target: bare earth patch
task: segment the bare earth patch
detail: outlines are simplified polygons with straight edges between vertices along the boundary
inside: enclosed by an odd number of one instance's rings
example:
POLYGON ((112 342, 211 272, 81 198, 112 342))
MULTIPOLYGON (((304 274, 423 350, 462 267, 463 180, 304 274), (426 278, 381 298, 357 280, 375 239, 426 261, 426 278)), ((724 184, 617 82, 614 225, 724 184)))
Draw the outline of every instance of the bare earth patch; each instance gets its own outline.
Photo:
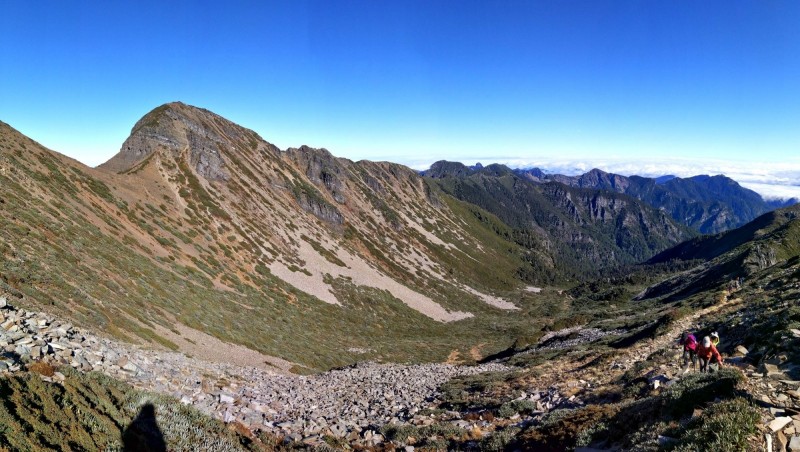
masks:
POLYGON ((452 350, 449 354, 446 360, 446 364, 459 364, 463 361, 460 358, 460 352, 457 350, 452 350))
POLYGON ((156 324, 155 329, 158 335, 166 338, 177 345, 180 351, 199 359, 210 362, 252 367, 288 373, 293 363, 277 357, 269 356, 243 346, 224 342, 203 332, 194 329, 175 321, 174 325, 180 334, 176 334, 172 331, 156 324))
POLYGON ((330 262, 314 250, 312 246, 304 241, 300 241, 298 249, 298 257, 306 263, 304 269, 312 274, 310 276, 302 271, 293 272, 284 264, 278 261, 273 262, 269 267, 272 273, 293 286, 328 303, 336 304, 340 303, 323 279, 324 275, 328 274, 334 277, 343 276, 351 278, 353 283, 357 285, 371 287, 387 291, 411 308, 435 320, 443 322, 457 321, 466 318, 472 317, 473 313, 457 311, 449 311, 428 297, 409 288, 378 271, 362 259, 340 249, 335 255, 348 266, 342 267, 330 262))
POLYGON ((505 310, 518 310, 519 308, 511 302, 504 299, 483 293, 465 285, 460 288, 476 296, 486 303, 494 307, 505 310))
POLYGON ((470 350, 470 355, 473 360, 478 361, 483 358, 483 356, 481 352, 481 350, 486 344, 487 343, 482 343, 472 347, 470 350))

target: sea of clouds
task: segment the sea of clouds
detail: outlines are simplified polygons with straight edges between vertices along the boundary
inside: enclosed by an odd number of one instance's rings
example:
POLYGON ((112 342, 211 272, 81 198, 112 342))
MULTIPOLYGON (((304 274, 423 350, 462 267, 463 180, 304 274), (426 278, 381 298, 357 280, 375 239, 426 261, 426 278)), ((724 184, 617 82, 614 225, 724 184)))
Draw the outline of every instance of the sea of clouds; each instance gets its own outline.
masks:
MULTIPOLYGON (((673 175, 679 177, 688 177, 698 175, 724 175, 733 179, 743 186, 760 194, 766 199, 781 199, 800 198, 800 159, 784 162, 729 161, 725 160, 664 158, 640 160, 617 158, 554 158, 550 157, 530 158, 515 158, 492 157, 481 159, 469 159, 461 162, 470 165, 480 162, 481 164, 501 163, 513 168, 539 168, 547 173, 562 174, 571 176, 585 173, 594 168, 608 172, 627 176, 636 175, 647 177, 657 177, 667 175, 673 175)), ((417 161, 410 165, 416 169, 427 169, 432 162, 417 161)))

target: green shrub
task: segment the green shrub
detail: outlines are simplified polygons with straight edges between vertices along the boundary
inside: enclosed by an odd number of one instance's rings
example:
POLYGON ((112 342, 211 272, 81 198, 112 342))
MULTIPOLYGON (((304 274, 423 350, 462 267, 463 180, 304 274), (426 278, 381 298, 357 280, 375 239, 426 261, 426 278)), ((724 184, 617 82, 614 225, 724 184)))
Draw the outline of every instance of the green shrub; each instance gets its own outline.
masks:
POLYGON ((381 434, 385 436, 388 440, 399 442, 406 442, 410 436, 418 439, 436 437, 447 439, 455 439, 459 438, 465 434, 465 430, 452 424, 432 424, 427 426, 399 425, 390 425, 386 424, 381 430, 381 434))
POLYGON ((688 375, 672 386, 662 395, 664 409, 668 414, 677 417, 690 413, 695 407, 719 398, 728 398, 734 395, 735 388, 744 378, 741 372, 732 368, 724 368, 714 373, 698 373, 688 375))
POLYGON ((518 413, 530 412, 536 409, 535 403, 529 400, 516 400, 504 403, 497 411, 497 414, 499 417, 508 418, 518 413))
POLYGON ((698 417, 693 419, 685 428, 673 450, 682 452, 697 451, 723 451, 746 450, 748 446, 748 438, 757 432, 757 426, 760 422, 760 414, 758 410, 743 398, 736 398, 715 404, 698 417))
POLYGON ((489 436, 482 438, 479 444, 479 450, 489 452, 500 452, 506 450, 508 446, 514 439, 516 435, 520 430, 517 428, 510 427, 503 430, 495 431, 489 436))

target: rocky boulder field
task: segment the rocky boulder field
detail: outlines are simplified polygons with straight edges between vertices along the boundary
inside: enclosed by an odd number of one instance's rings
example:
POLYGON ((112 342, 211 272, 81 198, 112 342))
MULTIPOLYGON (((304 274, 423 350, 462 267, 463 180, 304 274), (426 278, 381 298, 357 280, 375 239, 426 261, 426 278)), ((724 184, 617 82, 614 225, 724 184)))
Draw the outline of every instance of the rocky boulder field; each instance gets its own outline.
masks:
MULTIPOLYGON (((27 363, 42 361, 58 366, 68 366, 83 372, 99 372, 125 382, 138 389, 168 395, 228 424, 241 424, 251 431, 264 431, 283 439, 284 443, 301 443, 309 446, 322 445, 333 437, 345 444, 365 446, 393 445, 413 450, 409 442, 421 442, 434 448, 447 436, 458 434, 475 440, 488 439, 497 431, 519 431, 554 409, 581 407, 584 403, 576 393, 591 387, 592 383, 583 379, 565 380, 540 389, 529 388, 501 407, 496 415, 484 410, 473 413, 442 409, 440 386, 457 377, 475 376, 486 372, 506 373, 514 368, 497 362, 468 366, 439 363, 407 365, 366 362, 310 376, 304 376, 252 367, 210 362, 173 352, 149 349, 100 337, 47 314, 14 307, 0 296, 0 346, 4 351, 0 360, 0 369, 4 374, 24 371, 27 363), (409 428, 430 437, 416 438, 397 433, 409 428), (393 438, 386 438, 386 431, 394 432, 393 438)), ((591 329, 570 328, 544 337, 538 350, 552 350, 597 340, 607 334, 591 329)), ((62 384, 65 375, 57 371, 51 376, 41 376, 47 383, 62 384)))
MULTIPOLYGON (((207 362, 178 353, 145 349, 99 337, 45 313, 14 308, 4 296, 0 301, 0 345, 3 351, 0 368, 3 373, 23 371, 27 362, 43 360, 56 366, 66 365, 85 372, 100 372, 128 383, 137 388, 169 395, 227 423, 238 422, 253 430, 265 430, 293 441, 302 441, 308 444, 320 443, 324 434, 373 445, 384 441, 379 429, 386 424, 425 423, 426 416, 418 416, 418 412, 434 403, 439 386, 454 377, 508 369, 502 364, 463 366, 444 364, 424 364, 414 365, 363 363, 310 376, 287 374, 262 369, 207 362)), ((52 375, 41 377, 56 385, 65 378, 61 372, 52 375)))
MULTIPOLYGON (((668 330, 605 356, 586 352, 588 345, 632 332, 575 327, 555 331, 540 338, 536 345, 494 362, 473 366, 445 364, 385 364, 366 362, 305 377, 266 369, 209 362, 179 353, 124 344, 87 332, 48 314, 14 307, 0 296, 0 373, 22 373, 39 360, 63 371, 41 376, 48 384, 63 385, 67 366, 82 372, 102 373, 143 390, 166 395, 243 431, 269 434, 280 444, 314 447, 374 447, 380 450, 448 449, 454 447, 470 450, 526 449, 543 446, 592 451, 591 437, 577 433, 586 427, 589 414, 606 416, 607 435, 650 432, 643 419, 668 415, 675 410, 687 408, 690 418, 684 429, 700 429, 743 409, 749 426, 735 443, 768 450, 797 451, 800 445, 800 383, 788 350, 760 360, 744 346, 727 344, 726 364, 717 374, 701 374, 681 365, 675 339, 682 331, 703 329, 702 320, 713 316, 733 325, 749 305, 738 297, 700 310, 671 324, 668 330), (529 360, 530 368, 508 366, 520 359, 529 360), (630 396, 637 403, 615 401, 630 396), (631 419, 629 410, 644 410, 631 419), (718 397, 735 399, 717 404, 718 397)), ((650 449, 687 442, 686 433, 669 429, 649 439, 650 449)), ((785 344, 800 338, 800 330, 788 329, 785 344)), ((723 438, 713 444, 724 445, 733 440, 723 438)))

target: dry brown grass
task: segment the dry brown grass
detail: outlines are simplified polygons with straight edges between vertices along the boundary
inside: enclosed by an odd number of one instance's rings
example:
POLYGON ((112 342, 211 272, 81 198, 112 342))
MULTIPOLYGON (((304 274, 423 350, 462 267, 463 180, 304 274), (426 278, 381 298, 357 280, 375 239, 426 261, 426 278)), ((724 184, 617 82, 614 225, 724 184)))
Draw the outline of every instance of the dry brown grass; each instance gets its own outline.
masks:
POLYGON ((523 448, 527 450, 558 451, 574 448, 577 437, 581 431, 605 419, 610 419, 619 412, 619 407, 612 405, 590 405, 550 424, 526 431, 522 436, 523 448))
POLYGON ((27 367, 29 371, 34 372, 40 375, 48 377, 52 377, 55 372, 55 368, 50 364, 46 362, 42 361, 37 361, 30 364, 27 367))

